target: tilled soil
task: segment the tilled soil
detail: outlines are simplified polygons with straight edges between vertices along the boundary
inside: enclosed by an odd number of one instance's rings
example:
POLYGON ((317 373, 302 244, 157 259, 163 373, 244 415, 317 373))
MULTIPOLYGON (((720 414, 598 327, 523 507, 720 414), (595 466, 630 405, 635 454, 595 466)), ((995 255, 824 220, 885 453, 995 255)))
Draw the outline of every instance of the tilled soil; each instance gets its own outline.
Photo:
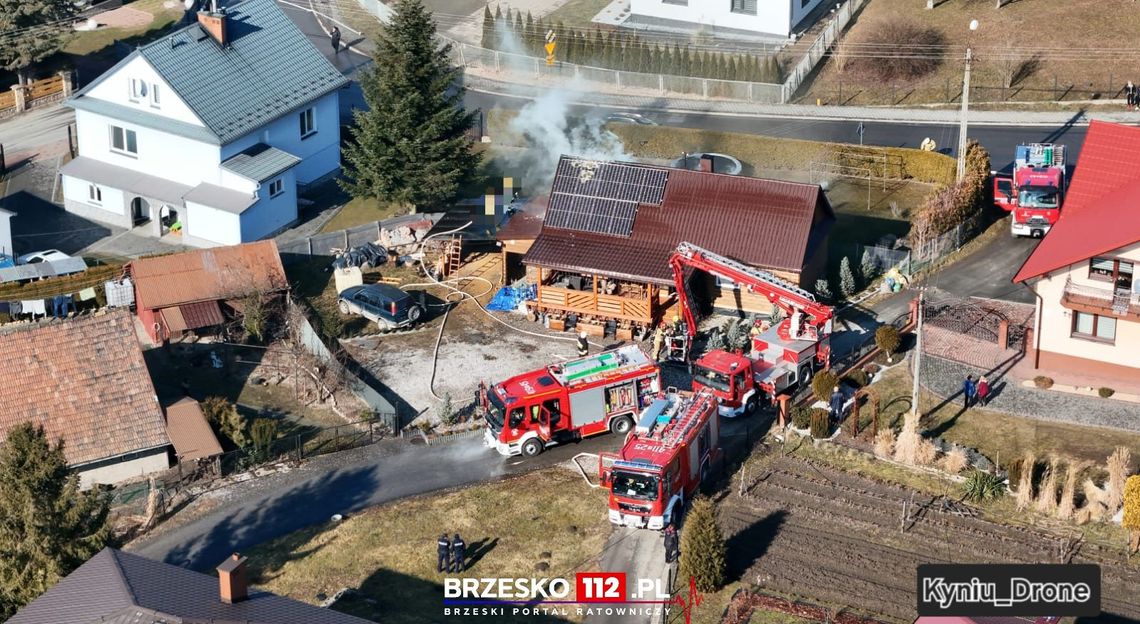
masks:
POLYGON ((728 537, 730 571, 746 581, 783 594, 807 596, 811 599, 894 620, 912 622, 915 616, 916 567, 922 563, 1059 563, 1072 554, 1072 563, 1096 563, 1102 568, 1103 611, 1128 618, 1140 618, 1140 601, 1135 598, 1135 588, 1140 586, 1140 570, 1124 563, 1122 553, 1085 543, 1075 548, 1066 537, 1026 528, 1003 525, 980 518, 970 507, 838 470, 799 458, 785 456, 774 459, 742 495, 730 494, 721 505, 721 522, 728 537), (913 510, 906 521, 902 518, 904 502, 913 510))

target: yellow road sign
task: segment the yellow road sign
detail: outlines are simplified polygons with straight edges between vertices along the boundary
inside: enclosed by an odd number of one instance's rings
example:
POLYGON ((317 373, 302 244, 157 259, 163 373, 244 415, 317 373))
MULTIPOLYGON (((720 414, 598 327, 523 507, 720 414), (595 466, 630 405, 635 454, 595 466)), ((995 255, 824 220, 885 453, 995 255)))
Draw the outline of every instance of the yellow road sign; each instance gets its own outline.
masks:
POLYGON ((556 48, 556 43, 551 42, 544 45, 548 56, 553 56, 554 52, 556 48))
POLYGON ((555 57, 553 54, 549 54, 546 58, 546 65, 551 66, 555 65, 555 57))

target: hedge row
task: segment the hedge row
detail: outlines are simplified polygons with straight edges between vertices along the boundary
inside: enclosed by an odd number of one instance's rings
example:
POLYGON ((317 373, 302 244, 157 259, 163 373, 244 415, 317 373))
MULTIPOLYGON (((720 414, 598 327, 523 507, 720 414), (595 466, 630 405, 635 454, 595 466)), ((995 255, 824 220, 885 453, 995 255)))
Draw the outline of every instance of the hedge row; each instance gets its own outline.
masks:
POLYGON ((556 58, 567 63, 633 72, 776 84, 782 83, 780 64, 774 55, 729 54, 697 51, 674 44, 670 47, 644 41, 635 35, 622 32, 606 33, 596 27, 589 33, 568 28, 561 23, 547 23, 541 18, 534 20, 528 11, 524 17, 521 12, 508 9, 505 16, 499 6, 492 16, 489 7, 485 7, 481 47, 508 52, 518 52, 537 57, 545 57, 546 32, 553 30, 556 35, 556 58))
POLYGON ((773 169, 809 170, 813 164, 827 163, 870 168, 875 178, 906 179, 935 184, 950 184, 956 175, 956 160, 942 154, 911 149, 887 147, 870 147, 683 128, 618 125, 608 129, 623 140, 624 144, 638 156, 657 159, 675 159, 685 152, 709 152, 730 154, 746 163, 773 169))
POLYGON ((990 172, 990 160, 988 152, 977 141, 970 141, 965 152, 965 174, 962 180, 944 187, 930 197, 917 211, 912 220, 911 238, 913 242, 919 245, 956 227, 979 215, 986 208, 988 183, 990 172))

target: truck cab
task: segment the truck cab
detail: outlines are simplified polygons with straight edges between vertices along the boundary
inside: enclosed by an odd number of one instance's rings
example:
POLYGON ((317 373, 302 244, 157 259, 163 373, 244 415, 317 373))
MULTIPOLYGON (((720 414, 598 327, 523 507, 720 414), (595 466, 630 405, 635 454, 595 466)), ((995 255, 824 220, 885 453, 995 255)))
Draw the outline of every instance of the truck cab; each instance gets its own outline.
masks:
POLYGON ((1059 217, 1065 188, 1065 146, 1049 144, 1030 144, 1017 146, 1012 177, 994 176, 994 199, 995 205, 1011 213, 1011 234, 1016 237, 1021 236, 1043 237, 1059 217))

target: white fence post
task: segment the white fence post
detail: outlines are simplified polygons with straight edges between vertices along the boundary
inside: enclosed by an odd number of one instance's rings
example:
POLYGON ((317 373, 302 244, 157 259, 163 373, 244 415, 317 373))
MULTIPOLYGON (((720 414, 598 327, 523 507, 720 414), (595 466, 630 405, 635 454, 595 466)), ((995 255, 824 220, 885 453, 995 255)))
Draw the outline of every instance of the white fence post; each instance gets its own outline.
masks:
POLYGON ((494 58, 495 72, 501 72, 500 61, 500 54, 497 50, 493 52, 494 58))
POLYGON ((708 98, 708 79, 702 79, 702 93, 704 98, 708 98))
POLYGON ((621 73, 620 71, 615 71, 615 74, 616 84, 618 88, 622 88, 621 73))
POLYGON ((665 92, 665 88, 663 75, 662 74, 658 74, 658 80, 659 90, 663 95, 665 92))

